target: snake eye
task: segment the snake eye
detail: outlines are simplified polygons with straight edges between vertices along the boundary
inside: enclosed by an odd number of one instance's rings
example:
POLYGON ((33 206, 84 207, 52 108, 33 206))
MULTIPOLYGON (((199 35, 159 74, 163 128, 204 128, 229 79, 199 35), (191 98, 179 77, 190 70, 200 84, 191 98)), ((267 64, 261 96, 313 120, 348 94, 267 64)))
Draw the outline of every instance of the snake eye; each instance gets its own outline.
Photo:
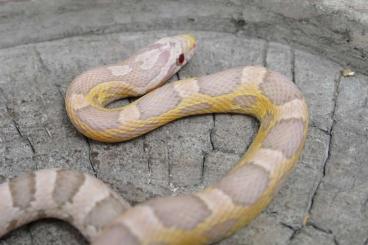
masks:
POLYGON ((177 60, 177 65, 182 65, 184 63, 185 59, 185 57, 183 53, 181 54, 180 54, 177 60))

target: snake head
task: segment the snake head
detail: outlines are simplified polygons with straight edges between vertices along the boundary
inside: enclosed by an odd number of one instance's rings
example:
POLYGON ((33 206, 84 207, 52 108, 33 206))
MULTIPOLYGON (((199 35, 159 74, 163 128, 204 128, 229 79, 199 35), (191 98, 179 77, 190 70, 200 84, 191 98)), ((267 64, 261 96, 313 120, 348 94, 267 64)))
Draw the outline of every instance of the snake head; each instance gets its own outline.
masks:
POLYGON ((196 46, 196 40, 194 36, 190 34, 183 34, 179 35, 170 37, 166 37, 159 40, 153 45, 159 45, 162 52, 166 52, 168 55, 166 62, 166 65, 171 68, 168 69, 172 76, 175 73, 190 60, 194 53, 196 46))

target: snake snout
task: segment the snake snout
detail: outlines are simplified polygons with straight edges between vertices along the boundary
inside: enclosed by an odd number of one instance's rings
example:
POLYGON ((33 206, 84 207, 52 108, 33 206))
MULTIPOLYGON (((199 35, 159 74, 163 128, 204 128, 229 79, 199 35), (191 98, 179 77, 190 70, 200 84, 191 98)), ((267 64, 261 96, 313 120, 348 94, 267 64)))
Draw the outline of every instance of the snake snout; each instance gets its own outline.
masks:
POLYGON ((197 42, 195 37, 191 34, 184 34, 176 36, 176 38, 182 41, 182 46, 183 52, 186 58, 186 60, 188 60, 193 56, 196 45, 197 42))
POLYGON ((195 36, 191 34, 184 34, 180 36, 183 38, 186 42, 187 40, 187 45, 188 49, 194 49, 196 46, 196 41, 197 43, 195 36))

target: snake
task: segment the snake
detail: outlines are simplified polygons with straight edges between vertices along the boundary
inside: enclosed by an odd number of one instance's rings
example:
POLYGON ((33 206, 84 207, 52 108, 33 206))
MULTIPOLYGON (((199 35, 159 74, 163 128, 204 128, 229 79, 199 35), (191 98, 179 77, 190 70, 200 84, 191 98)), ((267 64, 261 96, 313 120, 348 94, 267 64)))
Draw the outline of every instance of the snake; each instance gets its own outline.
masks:
POLYGON ((251 115, 260 121, 259 131, 245 153, 234 167, 220 180, 197 192, 163 197, 156 197, 132 206, 109 186, 91 175, 72 170, 60 169, 46 169, 30 172, 4 181, 0 186, 0 237, 25 224, 41 218, 51 217, 67 221, 77 228, 92 244, 157 245, 180 244, 211 244, 228 237, 250 222, 266 208, 298 161, 303 150, 308 129, 308 108, 302 93, 292 81, 282 74, 258 65, 232 68, 212 74, 164 83, 189 61, 197 46, 196 38, 190 33, 163 38, 141 49, 125 60, 112 65, 104 65, 87 71, 78 76, 72 81, 65 94, 65 102, 66 110, 71 122, 82 134, 91 139, 104 142, 118 142, 130 140, 177 119, 193 115, 212 113, 230 113, 251 115), (125 106, 112 108, 107 105, 117 100, 130 97, 140 97, 125 106))

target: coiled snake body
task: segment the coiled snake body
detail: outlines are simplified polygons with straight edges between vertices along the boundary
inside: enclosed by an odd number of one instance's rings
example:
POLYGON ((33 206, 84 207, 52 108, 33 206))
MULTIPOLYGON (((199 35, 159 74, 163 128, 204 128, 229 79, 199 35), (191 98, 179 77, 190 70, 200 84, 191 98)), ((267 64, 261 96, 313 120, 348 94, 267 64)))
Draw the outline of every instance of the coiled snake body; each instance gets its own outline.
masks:
POLYGON ((94 244, 154 245, 177 244, 206 244, 216 242, 231 234, 249 222, 267 206, 282 181, 294 166, 302 151, 307 132, 308 118, 307 106, 302 95, 295 85, 282 75, 259 66, 240 67, 201 77, 175 81, 159 87, 190 59, 196 46, 196 40, 190 35, 180 35, 162 39, 139 51, 128 59, 120 63, 93 69, 77 77, 71 84, 67 91, 65 100, 67 112, 71 121, 78 130, 86 136, 99 141, 110 142, 125 141, 136 137, 176 119, 196 114, 227 112, 253 115, 261 121, 259 132, 246 153, 232 170, 218 182, 200 192, 177 196, 156 198, 132 207, 106 185, 89 175, 68 170, 52 169, 36 171, 7 181, 0 185, 0 236, 28 222, 45 217, 53 217, 65 220, 73 224, 94 244), (104 106, 119 98, 143 95, 150 90, 154 90, 122 108, 108 109, 104 106))

